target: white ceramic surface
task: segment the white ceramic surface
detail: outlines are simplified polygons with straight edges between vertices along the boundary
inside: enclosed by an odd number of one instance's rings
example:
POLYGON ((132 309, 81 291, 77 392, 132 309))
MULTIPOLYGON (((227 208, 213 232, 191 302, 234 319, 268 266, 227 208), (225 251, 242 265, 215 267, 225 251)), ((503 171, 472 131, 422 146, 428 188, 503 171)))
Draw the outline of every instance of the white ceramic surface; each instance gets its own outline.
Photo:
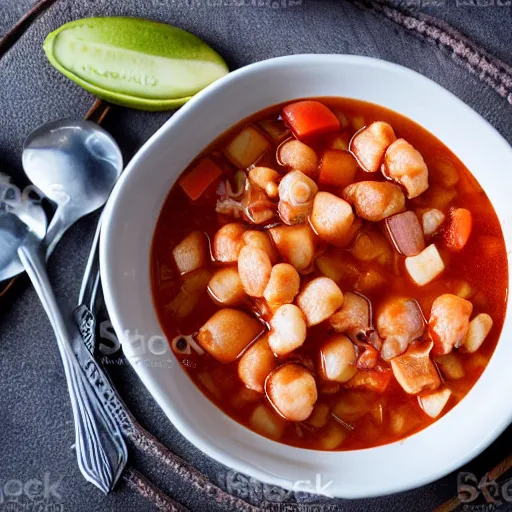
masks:
POLYGON ((507 315, 504 331, 492 360, 477 384, 460 404, 429 428, 400 442, 366 450, 330 453, 293 448, 266 439, 237 424, 218 409, 198 390, 178 364, 165 341, 152 304, 149 274, 149 255, 154 226, 168 191, 180 173, 199 152, 220 134, 242 119, 268 106, 296 98, 330 96, 350 97, 377 103, 401 113, 418 122, 442 141, 465 163, 486 190, 501 220, 509 249, 512 241, 512 209, 509 202, 512 185, 512 148, 490 125, 457 98, 435 83, 408 69, 383 61, 362 57, 338 55, 301 55, 274 59, 254 64, 234 72, 210 86, 177 112, 144 146, 130 163, 113 193, 105 212, 101 243, 101 270, 106 302, 114 327, 122 342, 124 350, 139 376, 169 418, 182 434, 205 453, 232 468, 266 482, 290 488, 298 481, 315 481, 318 475, 328 494, 346 498, 360 498, 393 493, 426 484, 459 467, 482 451, 508 426, 512 419, 512 403, 507 394, 512 387, 512 335, 511 314, 507 315), (158 368, 163 360, 169 360, 171 368, 158 368))

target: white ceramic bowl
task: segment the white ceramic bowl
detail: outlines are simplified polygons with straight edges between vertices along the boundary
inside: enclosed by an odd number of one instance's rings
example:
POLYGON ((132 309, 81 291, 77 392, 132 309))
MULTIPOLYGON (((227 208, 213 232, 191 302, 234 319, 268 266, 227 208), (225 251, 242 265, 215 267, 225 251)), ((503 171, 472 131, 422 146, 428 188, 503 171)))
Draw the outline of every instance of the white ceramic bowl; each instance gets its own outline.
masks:
POLYGON ((448 91, 417 73, 391 63, 363 57, 338 55, 299 55, 260 62, 234 72, 210 86, 178 111, 144 146, 128 165, 106 208, 101 240, 101 272, 106 302, 113 325, 122 342, 125 353, 141 379, 168 417, 184 436, 205 453, 232 468, 266 482, 290 488, 298 481, 313 481, 320 477, 326 493, 343 498, 360 498, 394 493, 426 484, 445 475, 480 454, 512 421, 512 403, 507 394, 512 387, 512 342, 511 315, 507 317, 501 339, 487 369, 465 399, 432 426, 402 441, 376 448, 345 452, 319 452, 291 447, 268 440, 239 425, 222 412, 199 391, 176 361, 165 340, 153 307, 150 285, 150 246, 155 225, 166 195, 181 172, 203 148, 238 121, 268 106, 297 98, 330 96, 349 97, 376 103, 401 113, 419 123, 442 141, 465 163, 487 192, 501 221, 509 249, 512 241, 510 193, 512 189, 512 150, 508 143, 483 119, 448 91), (159 368, 166 359, 171 368, 159 368))

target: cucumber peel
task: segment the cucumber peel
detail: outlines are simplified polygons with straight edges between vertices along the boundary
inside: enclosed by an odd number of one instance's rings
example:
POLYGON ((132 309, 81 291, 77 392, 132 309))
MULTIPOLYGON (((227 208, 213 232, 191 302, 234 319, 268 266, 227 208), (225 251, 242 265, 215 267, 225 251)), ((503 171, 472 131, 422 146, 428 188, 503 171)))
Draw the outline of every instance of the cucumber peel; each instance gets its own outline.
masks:
POLYGON ((166 24, 135 18, 107 17, 103 18, 86 18, 67 23, 48 35, 44 42, 43 49, 51 64, 64 75, 94 95, 111 103, 137 109, 154 111, 174 109, 182 105, 203 88, 229 72, 227 65, 220 55, 193 34, 166 24))

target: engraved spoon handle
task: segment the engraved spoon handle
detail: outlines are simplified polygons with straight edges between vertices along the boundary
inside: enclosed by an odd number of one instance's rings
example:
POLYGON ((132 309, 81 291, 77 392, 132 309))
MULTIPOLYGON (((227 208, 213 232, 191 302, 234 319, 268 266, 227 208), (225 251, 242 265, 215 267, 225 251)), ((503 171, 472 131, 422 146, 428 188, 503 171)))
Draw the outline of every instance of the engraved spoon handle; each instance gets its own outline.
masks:
POLYGON ((57 303, 49 281, 40 245, 34 236, 29 236, 18 250, 19 256, 45 309, 55 333, 64 368, 73 411, 75 425, 77 458, 80 469, 85 478, 106 493, 113 489, 127 462, 127 449, 118 425, 111 420, 91 384, 82 370, 74 354, 70 340, 79 335, 71 320, 66 323, 57 303))

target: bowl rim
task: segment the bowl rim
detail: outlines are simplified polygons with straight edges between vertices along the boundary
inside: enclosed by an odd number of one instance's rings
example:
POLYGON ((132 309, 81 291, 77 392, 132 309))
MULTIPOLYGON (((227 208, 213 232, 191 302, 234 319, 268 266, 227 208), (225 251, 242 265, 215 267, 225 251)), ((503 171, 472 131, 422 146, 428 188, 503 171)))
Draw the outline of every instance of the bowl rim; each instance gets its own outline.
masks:
MULTIPOLYGON (((305 66, 312 62, 322 61, 326 64, 365 66, 391 71, 410 80, 419 80, 444 96, 469 115, 492 135, 506 145, 503 149, 508 152, 509 159, 512 164, 512 149, 499 133, 484 119, 454 95, 435 82, 417 72, 397 64, 369 57, 337 54, 305 54, 279 57, 254 63, 232 72, 215 82, 199 93, 176 113, 146 142, 129 163, 114 190, 105 209, 100 244, 100 265, 105 301, 114 329, 122 341, 123 324, 121 320, 125 315, 118 307, 114 280, 120 278, 114 275, 110 253, 113 238, 116 228, 116 211, 122 198, 124 188, 130 176, 137 171, 139 163, 152 150, 152 146, 165 137, 170 128, 185 119, 192 112, 227 84, 269 68, 291 64, 305 66)), ((372 482, 368 485, 356 488, 340 486, 335 491, 334 496, 346 498, 359 498, 379 496, 404 491, 424 485, 440 478, 463 465, 487 448, 507 427, 512 422, 512 405, 503 414, 492 430, 471 450, 425 474, 409 474, 407 479, 380 486, 378 482, 372 482)), ((139 376, 174 425, 186 438, 207 455, 237 471, 250 475, 264 482, 280 486, 290 490, 293 489, 293 483, 255 465, 251 465, 235 455, 220 448, 216 444, 194 434, 195 432, 174 407, 172 403, 163 404, 166 399, 145 371, 128 358, 139 376)), ((287 446, 290 450, 304 451, 306 458, 308 453, 350 453, 348 452, 320 452, 287 446)), ((360 453, 379 449, 378 447, 354 451, 360 453)), ((403 440, 383 446, 403 445, 403 440)), ((273 446, 286 446, 269 440, 273 446)), ((438 422, 423 430, 433 429, 438 422)), ((492 358, 484 373, 491 367, 492 358)), ((510 304, 507 304, 507 318, 510 304)), ((261 436, 249 430, 254 436, 261 436)), ((228 421, 238 424, 228 417, 228 421)), ((510 245, 507 240, 507 250, 510 245)))

